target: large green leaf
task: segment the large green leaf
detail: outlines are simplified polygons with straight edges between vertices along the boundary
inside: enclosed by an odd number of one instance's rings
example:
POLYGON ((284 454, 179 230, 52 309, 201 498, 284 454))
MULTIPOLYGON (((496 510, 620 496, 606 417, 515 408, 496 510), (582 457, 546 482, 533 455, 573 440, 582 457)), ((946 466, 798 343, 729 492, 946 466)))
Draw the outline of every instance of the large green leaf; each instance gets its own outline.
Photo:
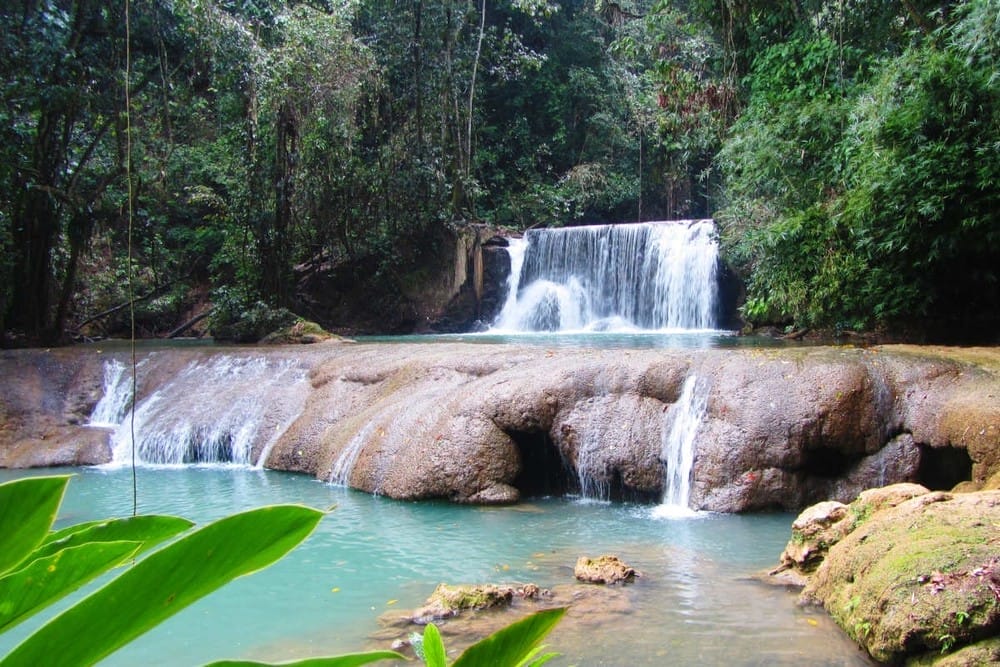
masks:
POLYGON ((186 536, 147 557, 100 589, 51 620, 13 650, 0 665, 64 665, 76 667, 95 663, 172 615, 235 578, 266 567, 283 556, 308 536, 323 516, 322 512, 308 507, 285 505, 261 508, 224 518, 186 536))
POLYGON ((277 663, 268 663, 252 661, 225 660, 211 663, 204 667, 339 667, 355 667, 382 660, 406 660, 405 656, 393 651, 382 650, 370 652, 328 657, 312 658, 296 661, 277 663))
POLYGON ((471 646, 453 663, 452 667, 485 667, 495 665, 518 665, 526 658, 531 656, 536 645, 549 633, 565 612, 565 608, 556 608, 538 612, 502 629, 471 646))
POLYGON ((33 613, 58 600, 109 569, 121 564, 134 556, 142 546, 139 542, 116 541, 91 543, 65 549, 54 554, 32 560, 24 567, 0 577, 0 632, 15 625, 33 613))
POLYGON ((39 545, 48 533, 55 518, 68 481, 69 476, 47 476, 22 479, 0 484, 0 574, 14 568, 39 545))
POLYGON ((148 515, 92 522, 71 527, 50 534, 29 558, 44 557, 63 549, 91 542, 131 541, 143 543, 144 551, 186 530, 194 525, 191 521, 179 517, 155 515, 148 515))
POLYGON ((447 663, 446 652, 440 632, 432 622, 426 626, 423 635, 423 642, 424 660, 427 667, 446 667, 447 663))

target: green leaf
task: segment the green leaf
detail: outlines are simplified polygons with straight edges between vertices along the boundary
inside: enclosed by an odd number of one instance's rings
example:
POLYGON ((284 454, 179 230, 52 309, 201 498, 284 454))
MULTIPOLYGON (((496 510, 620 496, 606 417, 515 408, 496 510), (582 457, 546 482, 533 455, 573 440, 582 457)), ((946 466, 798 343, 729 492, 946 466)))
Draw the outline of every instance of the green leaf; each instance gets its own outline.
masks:
POLYGON ((235 578, 264 568, 282 557, 310 534, 324 514, 320 511, 302 506, 283 505, 261 508, 224 518, 186 536, 147 557, 100 589, 51 620, 13 650, 0 665, 30 665, 51 664, 84 665, 95 663, 172 615, 235 578))
POLYGON ((51 528, 70 476, 47 476, 22 479, 0 485, 0 574, 7 572, 22 562, 43 540, 51 528))
POLYGON ((382 650, 370 652, 328 657, 312 658, 296 661, 276 663, 270 663, 250 661, 227 660, 212 662, 204 667, 274 667, 278 666, 283 667, 354 667, 368 664, 382 660, 406 660, 405 656, 393 651, 382 650))
POLYGON ((544 649, 543 645, 532 650, 526 658, 520 663, 519 667, 539 667, 543 665, 558 656, 559 654, 555 652, 550 652, 539 655, 544 649))
POLYGON ((194 522, 179 517, 155 515, 147 515, 92 522, 69 527, 50 534, 29 558, 45 557, 62 549, 92 542, 130 541, 143 543, 142 552, 192 527, 194 522))
POLYGON ((532 655, 533 649, 552 629, 565 613, 565 608, 556 608, 538 612, 502 629, 471 646, 453 663, 452 667, 476 667, 494 665, 517 665, 532 655))
POLYGON ((446 667, 447 663, 446 653, 442 638, 438 629, 433 623, 426 625, 423 635, 424 660, 427 667, 446 667))
POLYGON ((0 632, 12 627, 32 614, 65 596, 104 572, 132 558, 143 547, 139 542, 118 541, 114 542, 97 542, 64 549, 54 554, 32 560, 26 567, 0 577, 0 632))

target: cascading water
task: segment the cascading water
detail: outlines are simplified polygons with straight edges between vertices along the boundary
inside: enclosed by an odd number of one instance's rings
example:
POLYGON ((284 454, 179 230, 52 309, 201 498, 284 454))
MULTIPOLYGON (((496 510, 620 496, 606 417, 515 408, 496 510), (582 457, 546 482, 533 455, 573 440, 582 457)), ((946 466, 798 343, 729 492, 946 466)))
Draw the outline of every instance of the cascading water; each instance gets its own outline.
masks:
POLYGON ((132 392, 131 381, 131 374, 126 372, 126 365, 117 359, 113 359, 104 364, 103 386, 104 392, 101 398, 95 406, 90 417, 89 425, 96 427, 115 427, 120 424, 129 410, 132 392))
POLYGON ((666 467, 666 476, 662 504, 653 512, 657 516, 670 518, 690 516, 696 513, 689 508, 691 475, 694 461, 696 435, 705 415, 707 404, 707 389, 695 374, 688 376, 683 385, 680 397, 667 413, 668 426, 664 429, 662 459, 666 467))
POLYGON ((502 331, 713 330, 718 328, 718 247, 713 220, 684 221, 594 226, 546 230, 528 230, 523 241, 510 245, 511 267, 508 296, 493 329, 502 331))
MULTIPOLYGON (((252 465, 256 453, 258 465, 263 465, 276 438, 301 411, 305 393, 295 388, 307 386, 306 373, 290 360, 271 361, 265 358, 222 355, 203 362, 193 361, 158 387, 156 391, 138 401, 135 408, 136 459, 139 464, 225 463, 252 465)), ((105 367, 104 394, 91 415, 91 425, 115 428, 112 438, 112 464, 130 463, 132 455, 131 421, 129 412, 131 385, 123 363, 112 359, 105 367)))

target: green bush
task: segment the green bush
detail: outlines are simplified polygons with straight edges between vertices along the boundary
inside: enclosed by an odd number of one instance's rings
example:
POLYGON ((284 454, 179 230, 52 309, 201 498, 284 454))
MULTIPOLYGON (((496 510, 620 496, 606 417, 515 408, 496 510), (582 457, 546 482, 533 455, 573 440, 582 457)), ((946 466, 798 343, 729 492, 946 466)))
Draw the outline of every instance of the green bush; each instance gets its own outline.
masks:
POLYGON ((209 324, 212 335, 216 340, 243 343, 258 342, 268 335, 293 325, 297 319, 293 313, 284 308, 274 308, 261 301, 252 298, 238 290, 222 288, 216 291, 213 297, 213 309, 209 324))

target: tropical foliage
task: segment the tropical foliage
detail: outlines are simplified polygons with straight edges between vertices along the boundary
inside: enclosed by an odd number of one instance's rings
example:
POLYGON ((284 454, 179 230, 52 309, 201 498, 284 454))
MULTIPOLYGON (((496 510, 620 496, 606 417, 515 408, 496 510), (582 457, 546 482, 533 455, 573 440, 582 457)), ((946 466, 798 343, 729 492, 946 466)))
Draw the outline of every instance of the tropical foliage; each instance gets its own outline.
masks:
MULTIPOLYGON (((29 665, 93 665, 188 606, 236 578, 268 567, 308 537, 324 515, 322 511, 295 505, 269 506, 226 517, 194 531, 190 521, 173 516, 140 516, 89 522, 52 530, 70 476, 29 477, 0 485, 0 634, 7 631, 116 567, 121 569, 111 580, 49 619, 0 660, 2 667, 29 665)), ((555 654, 541 654, 538 645, 565 612, 559 608, 533 614, 472 645, 452 664, 468 666, 541 665, 555 654)), ((312 667, 352 667, 378 661, 405 659, 395 651, 375 651, 331 657, 307 659, 293 664, 312 667)), ((428 666, 444 666, 445 649, 435 626, 429 626, 424 636, 428 666)), ((218 661, 211 667, 263 665, 245 661, 218 661)))
POLYGON ((338 266, 357 284, 401 283, 423 262, 432 263, 449 227, 471 221, 523 227, 713 215, 719 219, 727 258, 747 284, 744 315, 750 322, 845 328, 941 324, 953 330, 982 328, 998 318, 996 173, 998 162, 998 1, 748 0, 523 0, 390 2, 386 0, 123 1, 15 0, 0 5, 0 325, 7 343, 63 340, 89 322, 110 333, 126 330, 126 298, 136 296, 139 333, 156 334, 186 318, 194 300, 212 298, 218 329, 246 316, 262 322, 296 307, 296 286, 315 272, 338 266))
POLYGON ((898 330, 909 327, 961 339, 996 321, 1000 301, 998 191, 1000 160, 1000 92, 993 53, 1000 35, 996 18, 1000 5, 993 0, 960 3, 860 3, 802 3, 798 17, 744 38, 755 45, 746 61, 747 104, 720 153, 718 163, 726 178, 726 204, 720 213, 730 254, 747 278, 746 316, 753 321, 793 322, 798 325, 858 329, 887 325, 898 330))

